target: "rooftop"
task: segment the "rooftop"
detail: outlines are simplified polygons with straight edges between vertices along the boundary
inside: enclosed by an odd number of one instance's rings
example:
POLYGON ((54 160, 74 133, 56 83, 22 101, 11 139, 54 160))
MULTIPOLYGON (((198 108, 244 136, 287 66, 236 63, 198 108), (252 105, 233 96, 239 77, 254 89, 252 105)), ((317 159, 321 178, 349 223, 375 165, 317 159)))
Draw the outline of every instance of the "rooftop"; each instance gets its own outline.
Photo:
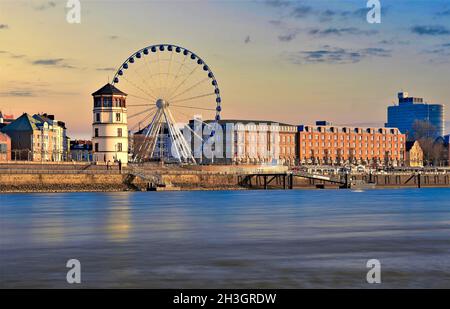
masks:
POLYGON ((98 90, 96 92, 92 93, 92 96, 103 95, 123 95, 125 96, 128 95, 117 88, 113 85, 109 83, 108 83, 98 90))
MULTIPOLYGON (((258 125, 261 124, 266 124, 268 125, 275 124, 283 126, 295 126, 295 125, 278 122, 269 120, 255 120, 237 119, 222 119, 218 121, 219 124, 234 123, 248 124, 253 123, 258 125)), ((209 123, 215 122, 215 120, 206 120, 202 122, 209 123)), ((191 123, 194 120, 190 120, 191 123)))
POLYGON ((14 131, 27 131, 38 130, 38 123, 39 121, 27 113, 24 113, 24 114, 6 126, 2 129, 3 132, 14 131))

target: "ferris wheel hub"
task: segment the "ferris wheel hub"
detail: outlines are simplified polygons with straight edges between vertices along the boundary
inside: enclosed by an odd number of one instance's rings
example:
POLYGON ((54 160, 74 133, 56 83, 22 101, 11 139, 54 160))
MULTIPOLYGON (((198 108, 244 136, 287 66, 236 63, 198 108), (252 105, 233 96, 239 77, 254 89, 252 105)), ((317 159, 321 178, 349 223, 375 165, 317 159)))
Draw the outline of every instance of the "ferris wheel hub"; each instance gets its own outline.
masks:
POLYGON ((156 101, 156 105, 159 109, 166 108, 169 106, 169 103, 163 99, 159 99, 156 101))

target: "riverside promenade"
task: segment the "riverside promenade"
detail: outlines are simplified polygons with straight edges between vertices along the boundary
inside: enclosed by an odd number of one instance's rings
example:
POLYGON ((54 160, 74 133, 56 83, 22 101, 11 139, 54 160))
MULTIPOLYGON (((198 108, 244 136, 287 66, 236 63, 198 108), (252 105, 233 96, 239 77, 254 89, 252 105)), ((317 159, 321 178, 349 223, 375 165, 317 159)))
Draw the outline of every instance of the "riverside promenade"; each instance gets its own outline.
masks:
MULTIPOLYGON (((285 166, 237 165, 207 165, 187 166, 154 164, 129 165, 120 169, 118 165, 111 166, 68 162, 60 163, 9 162, 0 164, 0 192, 70 192, 149 191, 172 190, 229 190, 252 189, 287 189, 284 177, 293 175, 289 189, 340 188, 339 183, 320 179, 321 175, 338 179, 343 179, 343 175, 330 175, 328 171, 316 172, 317 178, 310 177, 291 171, 285 166), (250 176, 253 180, 250 184, 246 181, 250 176)), ((354 173, 347 175, 349 182, 358 183, 370 183, 376 188, 386 188, 407 187, 411 188, 430 187, 450 187, 450 169, 429 169, 419 172, 405 170, 401 171, 366 173, 354 173)))

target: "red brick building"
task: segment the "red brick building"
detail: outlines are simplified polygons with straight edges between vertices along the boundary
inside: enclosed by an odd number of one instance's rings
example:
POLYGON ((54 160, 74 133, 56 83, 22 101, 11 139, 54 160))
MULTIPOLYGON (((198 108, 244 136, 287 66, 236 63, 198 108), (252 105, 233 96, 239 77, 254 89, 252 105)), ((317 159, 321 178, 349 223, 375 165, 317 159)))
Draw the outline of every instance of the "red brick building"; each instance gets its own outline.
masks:
POLYGON ((313 126, 307 125, 301 125, 298 129, 298 156, 300 164, 349 164, 347 163, 379 166, 400 166, 404 164, 406 153, 405 149, 406 137, 396 128, 367 128, 334 126, 327 123, 317 122, 318 125, 313 126))
POLYGON ((3 133, 0 132, 0 161, 7 161, 11 160, 11 140, 10 138, 7 134, 3 133))

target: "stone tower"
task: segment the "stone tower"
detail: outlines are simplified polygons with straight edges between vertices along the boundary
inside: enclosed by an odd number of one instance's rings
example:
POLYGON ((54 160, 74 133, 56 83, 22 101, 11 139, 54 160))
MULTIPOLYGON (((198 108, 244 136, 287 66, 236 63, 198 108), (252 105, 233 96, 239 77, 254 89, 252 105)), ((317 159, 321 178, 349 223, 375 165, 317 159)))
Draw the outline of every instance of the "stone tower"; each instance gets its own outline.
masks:
POLYGON ((127 94, 122 92, 111 84, 108 83, 100 89, 92 94, 94 102, 93 117, 93 157, 96 162, 109 162, 111 163, 121 161, 125 166, 128 161, 128 136, 127 117, 126 98, 127 94))

